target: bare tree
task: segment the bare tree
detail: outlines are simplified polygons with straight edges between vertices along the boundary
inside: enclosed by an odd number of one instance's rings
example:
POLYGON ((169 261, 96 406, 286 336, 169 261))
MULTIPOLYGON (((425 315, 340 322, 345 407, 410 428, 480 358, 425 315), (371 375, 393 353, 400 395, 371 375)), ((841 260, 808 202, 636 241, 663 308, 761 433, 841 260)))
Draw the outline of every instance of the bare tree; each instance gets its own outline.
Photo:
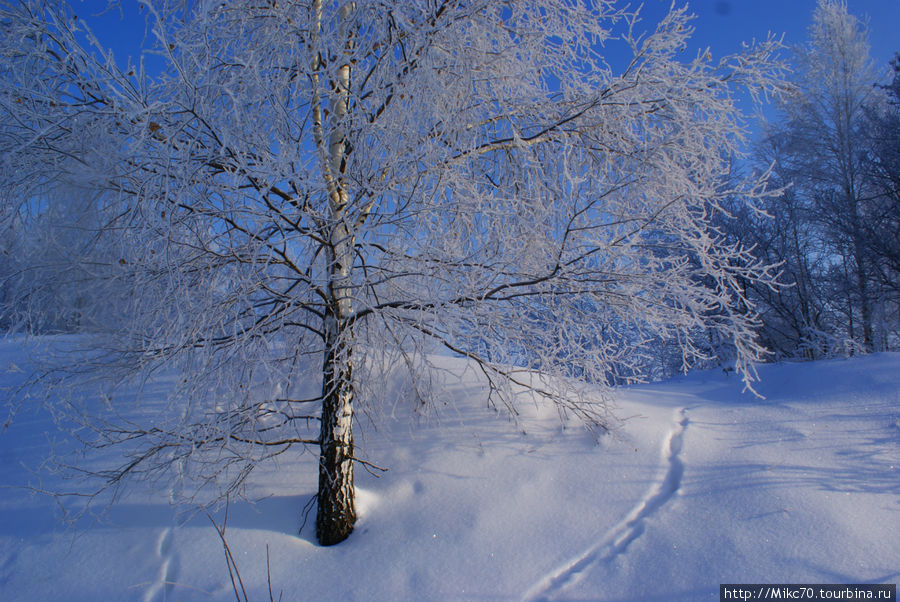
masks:
POLYGON ((654 27, 643 29, 637 15, 610 2, 425 0, 408 2, 307 0, 294 2, 200 2, 188 12, 182 3, 148 2, 154 46, 139 63, 123 65, 60 2, 3 2, 0 125, 4 203, 41 203, 47 189, 62 190, 72 182, 93 189, 106 217, 97 235, 119 253, 107 277, 131 291, 116 308, 125 325, 91 339, 95 352, 87 356, 108 374, 146 374, 168 365, 181 374, 168 406, 145 425, 119 418, 113 402, 98 417, 87 404, 71 404, 94 434, 87 445, 122 447, 126 462, 96 474, 110 487, 129 477, 173 474, 231 492, 260 461, 301 445, 320 446, 317 537, 325 545, 343 540, 354 527, 354 411, 384 402, 378 384, 385 372, 405 370, 416 405, 440 393, 429 389, 429 353, 440 348, 473 361, 489 385, 489 402, 514 411, 517 386, 532 390, 597 428, 609 425, 606 406, 571 383, 573 377, 602 386, 617 372, 638 365, 647 341, 674 341, 686 367, 706 355, 697 335, 714 332, 732 343, 738 368, 749 382, 761 350, 754 338, 755 319, 738 282, 773 283, 773 270, 713 227, 726 199, 765 197, 764 177, 732 181, 726 177, 745 133, 733 99, 738 87, 766 93, 779 84, 774 40, 715 61, 707 52, 684 56, 691 25, 684 9, 675 9, 654 27))

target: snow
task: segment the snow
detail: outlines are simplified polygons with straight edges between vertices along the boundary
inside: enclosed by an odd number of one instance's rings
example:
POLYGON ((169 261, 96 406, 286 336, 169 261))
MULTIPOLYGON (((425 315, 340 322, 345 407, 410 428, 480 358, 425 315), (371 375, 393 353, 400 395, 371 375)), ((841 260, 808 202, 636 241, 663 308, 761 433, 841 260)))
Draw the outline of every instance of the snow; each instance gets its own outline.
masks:
MULTIPOLYGON (((228 508, 225 536, 250 600, 278 599, 400 600, 561 599, 632 600, 716 600, 720 583, 760 582, 825 583, 898 582, 900 570, 900 354, 879 354, 846 360, 760 366, 762 399, 743 393, 740 379, 720 371, 699 372, 663 383, 618 389, 616 414, 625 420, 619 430, 598 440, 575 423, 562 424, 556 411, 526 399, 517 422, 484 406, 479 384, 458 360, 443 360, 465 378, 445 381, 447 403, 411 421, 394 407, 359 421, 357 448, 364 458, 389 470, 378 478, 357 467, 359 523, 349 539, 335 548, 315 545, 312 517, 298 537, 301 511, 316 489, 315 455, 307 452, 255 470, 246 501, 233 501, 228 508)), ((144 486, 123 498, 95 523, 85 519, 68 528, 59 522, 55 501, 22 487, 39 482, 32 472, 54 440, 49 419, 25 408, 0 435, 0 596, 5 600, 234 600, 222 543, 207 516, 169 506, 170 491, 144 486)), ((0 342, 0 387, 16 384, 28 371, 20 342, 0 342)), ((61 486, 53 474, 39 474, 41 487, 61 486)), ((212 516, 221 527, 226 515, 220 510, 212 516)))

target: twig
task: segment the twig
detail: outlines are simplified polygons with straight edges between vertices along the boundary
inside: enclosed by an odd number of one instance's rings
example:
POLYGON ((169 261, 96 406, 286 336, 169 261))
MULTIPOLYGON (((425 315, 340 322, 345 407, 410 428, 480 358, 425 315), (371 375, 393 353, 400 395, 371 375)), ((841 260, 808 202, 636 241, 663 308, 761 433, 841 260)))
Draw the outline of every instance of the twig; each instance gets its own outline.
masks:
POLYGON ((380 478, 381 474, 374 473, 372 469, 374 469, 382 473, 387 472, 389 469, 380 467, 370 462, 360 459, 356 457, 351 458, 356 462, 360 463, 364 468, 370 474, 376 477, 376 478, 380 478))
POLYGON ((304 506, 302 512, 302 522, 298 531, 298 534, 302 534, 302 531, 306 524, 308 519, 308 516, 315 502, 317 502, 318 494, 314 494, 310 499, 304 506))
POLYGON ((274 598, 273 596, 271 583, 270 560, 269 549, 269 545, 267 542, 266 547, 266 552, 267 574, 267 582, 270 602, 274 602, 274 598))
POLYGON ((237 602, 249 602, 243 582, 240 573, 225 537, 225 531, 227 527, 227 520, 229 505, 229 501, 226 496, 225 516, 221 529, 205 507, 202 508, 204 512, 212 523, 223 545, 226 559, 226 563, 237 602), (240 593, 236 584, 240 584, 240 593), (237 577, 237 583, 235 582, 235 574, 237 577), (241 593, 243 596, 243 601, 241 598, 241 593))

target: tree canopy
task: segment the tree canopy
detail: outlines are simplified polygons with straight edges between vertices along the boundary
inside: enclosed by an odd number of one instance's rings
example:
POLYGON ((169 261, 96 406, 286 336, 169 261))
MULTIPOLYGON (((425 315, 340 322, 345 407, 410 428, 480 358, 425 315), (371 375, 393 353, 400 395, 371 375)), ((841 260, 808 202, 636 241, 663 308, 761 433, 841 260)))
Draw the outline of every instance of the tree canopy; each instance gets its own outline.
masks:
MULTIPOLYGON (((95 352, 90 361, 123 378, 173 366, 181 375, 168 408, 150 425, 86 417, 87 445, 121 445, 128 461, 95 474, 111 486, 127 477, 162 473, 219 485, 218 493, 236 488, 256 462, 298 445, 320 445, 319 531, 322 543, 339 542, 352 528, 353 411, 386 402, 385 375, 405 370, 410 406, 418 407, 441 393, 429 389, 429 353, 464 355, 480 368, 490 386, 489 402, 515 412, 515 386, 529 388, 597 428, 611 420, 602 399, 585 394, 572 378, 602 386, 640 375, 650 345, 674 344, 684 368, 713 354, 709 340, 725 340, 740 372, 748 379, 763 350, 755 340, 756 315, 745 291, 748 283, 775 287, 775 269, 726 237, 719 225, 736 197, 750 206, 767 195, 765 175, 735 178, 731 168, 746 133, 734 100, 741 90, 765 94, 780 85, 773 39, 735 56, 684 55, 691 28, 686 8, 674 8, 659 24, 644 26, 637 13, 614 2, 426 0, 403 2, 289 2, 147 2, 155 70, 117 60, 63 2, 4 2, 0 8, 2 72, 0 79, 0 191, 7 221, 69 199, 78 190, 97 216, 58 273, 78 264, 84 275, 76 285, 103 310, 79 324, 95 352)), ((22 316, 47 311, 25 302, 22 316)), ((87 405, 73 401, 70 409, 81 418, 87 405)))

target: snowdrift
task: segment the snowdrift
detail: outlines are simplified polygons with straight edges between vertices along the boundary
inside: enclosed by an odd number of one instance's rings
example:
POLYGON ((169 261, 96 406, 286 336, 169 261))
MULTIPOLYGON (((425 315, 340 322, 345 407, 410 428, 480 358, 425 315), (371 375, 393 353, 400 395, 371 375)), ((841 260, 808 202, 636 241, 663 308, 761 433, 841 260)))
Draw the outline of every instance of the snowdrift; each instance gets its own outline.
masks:
MULTIPOLYGON (((857 359, 760 367, 762 399, 743 393, 739 379, 719 371, 698 373, 660 384, 622 388, 615 396, 622 428, 598 440, 576 424, 562 423, 555 409, 526 401, 517 422, 485 406, 479 383, 469 377, 447 380, 447 400, 431 416, 414 419, 387 411, 377 422, 362 418, 357 430, 360 455, 389 470, 379 478, 360 469, 357 474, 360 521, 348 541, 329 549, 315 545, 311 518, 301 533, 302 509, 316 491, 315 455, 287 455, 253 472, 247 498, 211 516, 224 531, 249 600, 284 599, 398 600, 559 599, 618 600, 717 600, 719 583, 785 582, 800 583, 896 583, 900 577, 900 354, 881 354, 857 359)), ((50 419, 25 407, 0 435, 0 591, 4 600, 232 600, 235 596, 221 541, 208 516, 169 506, 170 491, 145 487, 134 490, 96 522, 82 521, 69 528, 59 523, 54 501, 25 487, 57 487, 54 475, 34 473, 54 438, 50 419)), ((27 369, 20 343, 0 342, 0 380, 13 385, 27 369)), ((462 360, 447 359, 447 366, 464 375, 462 360)))

